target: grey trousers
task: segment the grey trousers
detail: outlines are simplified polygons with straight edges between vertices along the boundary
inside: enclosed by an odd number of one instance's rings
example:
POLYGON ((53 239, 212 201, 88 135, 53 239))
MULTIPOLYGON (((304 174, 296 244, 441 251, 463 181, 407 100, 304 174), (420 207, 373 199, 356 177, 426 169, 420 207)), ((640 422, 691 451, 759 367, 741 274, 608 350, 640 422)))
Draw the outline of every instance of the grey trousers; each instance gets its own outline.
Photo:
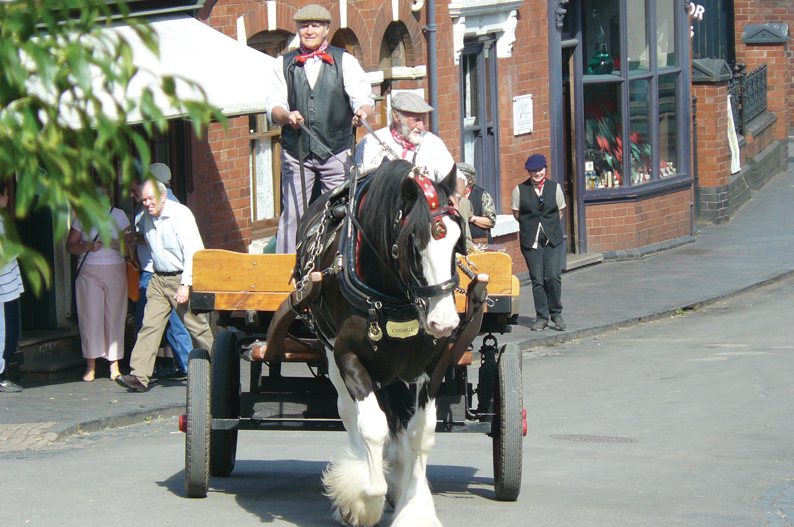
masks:
POLYGON ((298 223, 303 214, 303 193, 307 192, 305 201, 310 202, 311 194, 316 178, 320 181, 323 193, 333 189, 344 183, 348 176, 350 168, 350 160, 348 151, 336 155, 347 162, 343 163, 333 155, 323 162, 311 154, 303 161, 306 189, 303 188, 300 173, 300 164, 298 159, 282 148, 281 159, 281 174, 282 210, 278 227, 276 247, 276 253, 294 253, 296 246, 296 235, 298 223))

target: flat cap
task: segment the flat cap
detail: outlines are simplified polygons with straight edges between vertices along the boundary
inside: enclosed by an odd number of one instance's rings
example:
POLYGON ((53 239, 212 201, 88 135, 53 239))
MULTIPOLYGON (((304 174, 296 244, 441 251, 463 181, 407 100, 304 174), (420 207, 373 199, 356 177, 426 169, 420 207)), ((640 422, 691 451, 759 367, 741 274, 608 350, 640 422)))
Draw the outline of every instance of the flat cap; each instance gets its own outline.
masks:
POLYGON ((539 170, 547 166, 547 162, 545 157, 541 154, 531 154, 528 158, 525 164, 525 170, 539 170))
POLYGON ((162 163, 155 163, 150 165, 149 169, 152 174, 156 179, 165 184, 169 184, 171 179, 171 172, 168 166, 162 163))
POLYGON ((426 103, 420 96, 413 92, 406 91, 404 92, 400 92, 394 95, 391 100, 392 109, 405 112, 424 114, 433 111, 433 107, 426 103))
POLYGON ((457 165, 458 169, 466 175, 476 175, 476 170, 474 166, 468 163, 464 163, 460 162, 462 163, 457 163, 457 165))
POLYGON ((325 8, 316 4, 310 4, 298 10, 293 17, 294 21, 298 22, 317 21, 321 21, 329 23, 331 22, 331 13, 325 8))

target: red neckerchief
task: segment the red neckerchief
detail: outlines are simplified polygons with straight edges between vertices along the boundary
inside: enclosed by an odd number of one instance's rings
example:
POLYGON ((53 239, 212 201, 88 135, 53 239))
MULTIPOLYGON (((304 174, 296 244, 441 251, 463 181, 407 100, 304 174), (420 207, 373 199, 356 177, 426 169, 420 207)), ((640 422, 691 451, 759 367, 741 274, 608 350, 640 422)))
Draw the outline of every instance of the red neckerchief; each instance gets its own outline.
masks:
POLYGON ((538 193, 538 195, 542 195, 546 179, 545 177, 539 184, 536 184, 532 179, 531 181, 533 188, 535 188, 538 193))
POLYGON ((318 57, 328 64, 333 64, 334 62, 333 58, 326 51, 329 46, 328 41, 325 39, 318 49, 314 51, 311 51, 300 45, 300 54, 294 59, 297 63, 302 65, 310 58, 318 57))
POLYGON ((403 147, 402 158, 405 159, 407 154, 415 150, 417 146, 410 142, 405 139, 398 133, 394 127, 390 127, 391 134, 395 141, 403 147))

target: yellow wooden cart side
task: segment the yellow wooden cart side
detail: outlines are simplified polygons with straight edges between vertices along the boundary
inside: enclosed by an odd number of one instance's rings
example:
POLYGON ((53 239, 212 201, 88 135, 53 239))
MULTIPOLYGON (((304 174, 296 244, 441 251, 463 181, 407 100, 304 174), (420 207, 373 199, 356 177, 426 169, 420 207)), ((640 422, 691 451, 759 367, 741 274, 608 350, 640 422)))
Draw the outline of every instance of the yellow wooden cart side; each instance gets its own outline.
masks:
MULTIPOLYGON (((213 306, 202 303, 201 311, 253 311, 274 312, 294 288, 291 277, 295 264, 295 254, 249 254, 217 249, 206 249, 194 253, 192 293, 201 293, 206 300, 214 295, 213 306)), ((502 298, 510 303, 510 314, 516 314, 520 287, 518 279, 512 273, 512 260, 507 254, 498 252, 484 252, 468 256, 473 265, 472 272, 489 274, 488 292, 491 298, 502 298)), ((456 294, 456 302, 459 313, 465 311, 465 295, 456 294)), ((466 289, 471 279, 459 271, 462 288, 466 289)))

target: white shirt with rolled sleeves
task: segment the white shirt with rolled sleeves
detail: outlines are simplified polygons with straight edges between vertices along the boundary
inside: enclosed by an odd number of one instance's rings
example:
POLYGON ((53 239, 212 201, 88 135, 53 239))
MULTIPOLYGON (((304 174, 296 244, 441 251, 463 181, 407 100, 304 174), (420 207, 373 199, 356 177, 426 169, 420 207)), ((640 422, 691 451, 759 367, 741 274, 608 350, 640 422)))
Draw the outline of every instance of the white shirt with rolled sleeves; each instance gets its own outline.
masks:
MULTIPOLYGON (((355 113, 361 106, 366 104, 374 107, 374 102, 371 91, 371 85, 357 59, 348 53, 343 53, 342 69, 345 91, 350 100, 351 109, 355 113)), ((273 108, 278 106, 290 112, 287 85, 284 73, 283 56, 279 56, 273 63, 273 70, 270 76, 271 82, 268 92, 267 114, 270 121, 273 108)), ((306 60, 304 68, 309 86, 314 89, 323 62, 321 58, 314 57, 306 60)))
POLYGON ((150 249, 155 271, 166 272, 173 272, 182 271, 181 285, 188 287, 192 286, 192 274, 193 256, 195 252, 204 248, 203 243, 192 212, 185 206, 170 200, 166 200, 159 218, 146 213, 142 220, 142 231, 150 249))
MULTIPOLYGON (((437 136, 425 130, 422 134, 422 140, 415 150, 406 152, 404 159, 418 166, 427 168, 432 178, 437 182, 443 180, 452 169, 455 163, 453 158, 443 141, 437 136)), ((382 146, 372 134, 368 134, 356 147, 355 162, 360 173, 366 173, 378 167, 382 162, 385 156, 391 158, 391 154, 387 154, 382 146)), ((396 154, 402 158, 404 148, 393 138, 389 126, 378 130, 374 134, 385 144, 389 146, 396 154)), ((465 176, 459 173, 459 177, 465 181, 465 176)))

